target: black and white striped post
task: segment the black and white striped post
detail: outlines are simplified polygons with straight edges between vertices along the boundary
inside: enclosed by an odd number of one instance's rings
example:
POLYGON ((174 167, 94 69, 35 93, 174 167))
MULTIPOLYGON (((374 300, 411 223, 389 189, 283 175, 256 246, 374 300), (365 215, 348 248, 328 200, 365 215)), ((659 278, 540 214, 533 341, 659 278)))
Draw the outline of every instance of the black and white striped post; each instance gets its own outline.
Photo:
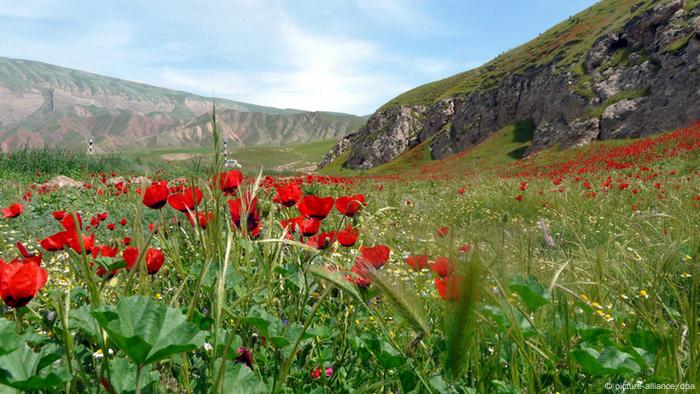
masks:
POLYGON ((225 163, 226 163, 228 155, 227 146, 227 138, 224 138, 223 147, 224 145, 224 159, 225 163))
POLYGON ((93 154, 93 141, 92 136, 89 140, 89 148, 88 152, 90 156, 91 155, 93 154))

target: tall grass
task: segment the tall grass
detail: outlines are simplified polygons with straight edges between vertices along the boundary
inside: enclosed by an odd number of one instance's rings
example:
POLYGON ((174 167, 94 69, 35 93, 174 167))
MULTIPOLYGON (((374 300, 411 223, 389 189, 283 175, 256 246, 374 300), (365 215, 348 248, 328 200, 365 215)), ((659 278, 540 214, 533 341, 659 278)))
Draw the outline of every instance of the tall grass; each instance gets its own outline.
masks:
POLYGON ((81 176, 92 173, 107 173, 116 172, 125 174, 130 173, 144 173, 150 166, 140 159, 128 160, 115 155, 106 155, 98 154, 91 156, 82 152, 77 152, 61 148, 44 147, 37 149, 26 148, 8 153, 0 153, 0 177, 11 177, 15 176, 30 177, 45 177, 54 175, 81 176))

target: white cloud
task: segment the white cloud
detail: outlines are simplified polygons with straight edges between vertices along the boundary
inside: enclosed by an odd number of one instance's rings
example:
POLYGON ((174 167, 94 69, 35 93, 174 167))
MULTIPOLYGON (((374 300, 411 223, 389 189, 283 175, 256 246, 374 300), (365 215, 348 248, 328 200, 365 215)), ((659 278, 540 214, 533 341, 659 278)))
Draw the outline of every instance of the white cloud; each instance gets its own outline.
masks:
MULTIPOLYGON (((375 109, 393 96, 416 85, 416 78, 426 81, 449 74, 456 66, 452 63, 425 57, 412 58, 392 51, 379 36, 371 35, 371 31, 334 29, 321 30, 302 15, 294 15, 293 4, 267 0, 200 2, 177 0, 162 2, 135 0, 118 4, 79 0, 68 1, 30 0, 20 2, 0 1, 0 55, 28 58, 165 87, 264 105, 315 110, 329 110, 365 114, 375 109), (2 25, 2 17, 7 16, 38 19, 36 29, 30 19, 20 32, 2 25), (39 33, 46 23, 40 19, 52 20, 56 34, 42 37, 39 33)), ((393 26, 429 26, 431 22, 413 1, 402 2, 391 0, 356 0, 355 15, 337 15, 338 21, 350 18, 390 18, 393 26)))

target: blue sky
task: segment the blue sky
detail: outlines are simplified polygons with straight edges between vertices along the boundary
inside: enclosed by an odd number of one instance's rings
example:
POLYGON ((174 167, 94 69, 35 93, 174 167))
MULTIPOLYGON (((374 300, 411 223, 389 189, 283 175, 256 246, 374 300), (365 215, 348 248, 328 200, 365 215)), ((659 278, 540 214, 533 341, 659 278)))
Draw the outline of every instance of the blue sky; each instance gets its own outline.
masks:
POLYGON ((90 0, 0 0, 0 56, 37 60, 107 75, 201 94, 278 107, 368 114, 393 97, 410 88, 478 66, 506 50, 528 41, 558 22, 593 4, 594 0, 512 0, 490 1, 464 0, 366 0, 284 1, 250 0, 225 1, 143 0, 102 1, 90 0))

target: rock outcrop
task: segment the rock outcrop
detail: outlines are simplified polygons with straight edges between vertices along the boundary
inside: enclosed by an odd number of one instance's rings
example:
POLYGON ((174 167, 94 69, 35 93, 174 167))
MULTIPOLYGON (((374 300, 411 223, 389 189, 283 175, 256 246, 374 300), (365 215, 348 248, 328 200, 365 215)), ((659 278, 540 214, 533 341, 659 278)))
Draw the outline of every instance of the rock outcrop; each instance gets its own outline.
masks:
MULTIPOLYGON (((440 159, 477 144, 505 126, 524 120, 531 120, 536 127, 528 154, 556 145, 566 148, 583 145, 597 139, 636 137, 683 126, 700 118, 700 6, 691 9, 683 0, 656 1, 647 9, 631 17, 620 28, 597 37, 577 67, 562 67, 560 57, 547 64, 534 65, 506 75, 487 87, 437 100, 428 105, 387 105, 376 112, 359 132, 340 142, 327 156, 325 164, 342 155, 347 156, 346 168, 366 169, 388 162, 409 148, 422 143, 428 144, 433 159, 440 159)), ((582 40, 571 40, 575 45, 582 40)))

